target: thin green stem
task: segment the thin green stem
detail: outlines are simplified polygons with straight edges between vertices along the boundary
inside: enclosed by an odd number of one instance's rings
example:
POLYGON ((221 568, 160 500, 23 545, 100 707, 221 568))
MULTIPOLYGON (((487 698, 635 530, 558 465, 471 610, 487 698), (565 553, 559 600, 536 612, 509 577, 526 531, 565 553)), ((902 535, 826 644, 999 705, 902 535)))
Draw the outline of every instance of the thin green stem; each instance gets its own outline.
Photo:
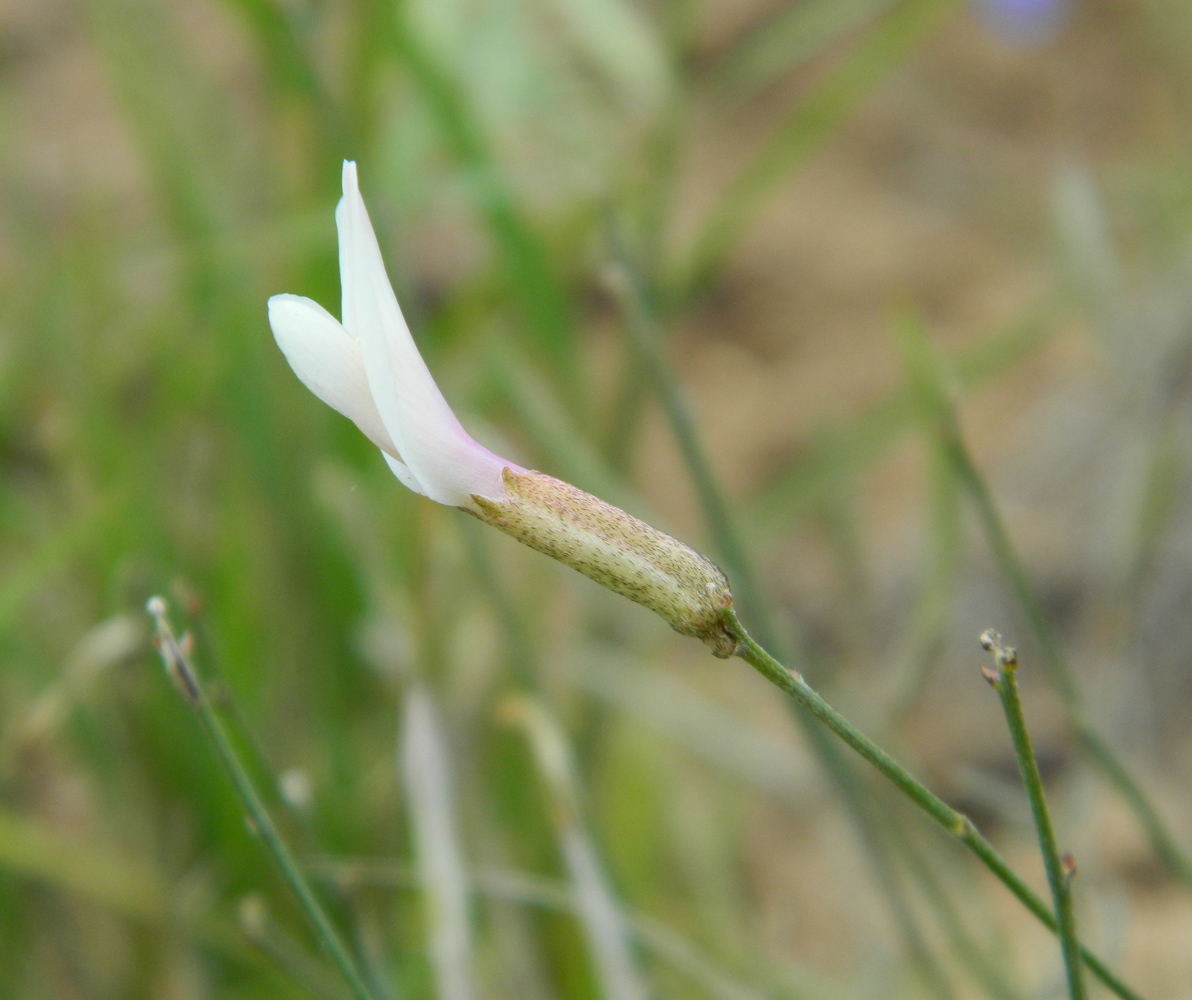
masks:
MULTIPOLYGON (((857 729, 809 686, 800 674, 784 666, 748 635, 730 607, 724 614, 725 626, 738 643, 737 654, 768 680, 792 697, 798 705, 826 726, 874 767, 942 828, 966 846, 1040 922, 1054 933, 1059 929, 1057 919, 1050 909, 1007 864, 968 818, 944 802, 868 737, 857 729)), ((1085 947, 1080 946, 1080 955, 1085 964, 1102 983, 1123 1000, 1138 1000, 1137 994, 1119 980, 1105 964, 1085 947)))
POLYGON ((1035 756, 1027 728, 1017 681, 1017 656, 1014 650, 1001 645, 1000 638, 988 632, 982 636, 982 644, 994 651, 997 667, 996 675, 991 672, 985 675, 999 695, 1021 775, 1027 792, 1058 924, 1058 931, 1066 972, 1069 994, 1072 1000, 1084 1000, 1086 994, 1081 974, 1079 949, 1071 893, 1071 871, 1065 871, 1058 848, 1035 756))
POLYGON ((156 624, 156 642, 166 672, 183 698, 196 714, 248 815, 252 827, 276 861, 284 878, 296 896, 320 943, 343 976, 356 1000, 374 1000, 351 957, 285 844, 238 757, 208 695, 191 663, 187 644, 177 641, 166 617, 167 606, 163 598, 153 597, 146 605, 156 624))
POLYGON ((991 492, 972 459, 956 425, 955 416, 949 411, 943 415, 941 432, 947 452, 975 506, 979 521, 998 566, 1014 593, 1040 646, 1045 673, 1060 696, 1068 722, 1084 752, 1131 808, 1157 856, 1188 890, 1192 891, 1192 857, 1175 839, 1140 784, 1110 747, 1085 718, 1071 670, 1031 583, 1025 566, 1014 547, 991 492))

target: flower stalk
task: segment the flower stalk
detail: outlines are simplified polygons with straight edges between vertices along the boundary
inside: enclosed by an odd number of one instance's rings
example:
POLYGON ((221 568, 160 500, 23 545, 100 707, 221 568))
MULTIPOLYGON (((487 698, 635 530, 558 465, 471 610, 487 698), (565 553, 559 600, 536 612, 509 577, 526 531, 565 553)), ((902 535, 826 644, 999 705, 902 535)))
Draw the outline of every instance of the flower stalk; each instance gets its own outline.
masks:
POLYGON ((190 659, 189 641, 176 639, 167 618, 167 605, 163 598, 155 596, 148 601, 146 610, 154 620, 156 630, 155 641, 167 675, 187 704, 193 709, 246 811, 251 827, 274 858, 284 878, 297 898, 311 925, 316 937, 343 976, 355 1000, 374 1000, 355 964, 283 840, 239 758, 190 659))
POLYGON ((1037 763, 1027 728, 1017 681, 1017 653, 1013 648, 1002 645, 1001 636, 988 629, 980 638, 982 647, 994 654, 996 670, 982 669, 985 678, 999 695, 1011 737, 1015 755, 1028 797, 1058 924, 1058 931, 1071 1000, 1084 1000, 1086 993, 1082 977, 1080 956, 1071 891, 1071 882, 1075 869, 1072 863, 1065 864, 1058 849, 1037 763))

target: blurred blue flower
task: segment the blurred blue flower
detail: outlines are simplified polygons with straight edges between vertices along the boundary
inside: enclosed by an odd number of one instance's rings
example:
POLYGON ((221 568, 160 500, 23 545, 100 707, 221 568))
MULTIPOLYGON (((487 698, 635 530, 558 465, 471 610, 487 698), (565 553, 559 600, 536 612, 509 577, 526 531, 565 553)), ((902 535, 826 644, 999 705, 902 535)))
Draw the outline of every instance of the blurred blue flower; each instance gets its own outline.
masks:
POLYGON ((1054 38, 1067 21, 1073 7, 1072 0, 970 0, 972 10, 977 18, 989 31, 1010 44, 1027 47, 1044 44, 1054 38))

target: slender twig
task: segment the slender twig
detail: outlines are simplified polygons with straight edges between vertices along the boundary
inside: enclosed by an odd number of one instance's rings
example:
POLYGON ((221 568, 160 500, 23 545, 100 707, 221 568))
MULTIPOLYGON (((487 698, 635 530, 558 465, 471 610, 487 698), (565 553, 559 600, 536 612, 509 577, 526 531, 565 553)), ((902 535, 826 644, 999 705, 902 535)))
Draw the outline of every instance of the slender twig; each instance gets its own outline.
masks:
MULTIPOLYGON (((724 611, 724 624, 738 643, 737 654, 768 680, 792 697, 798 705, 825 725, 872 765, 939 825, 968 848, 1015 896, 1048 929, 1058 933, 1059 925, 1050 909, 1007 864, 968 818, 944 802, 868 737, 857 729, 807 684, 799 673, 784 666, 748 635, 730 607, 724 611)), ((1082 945, 1079 952, 1085 964, 1107 987, 1124 1000, 1137 1000, 1137 994, 1119 980, 1105 964, 1082 945)))
POLYGON ((152 597, 146 606, 156 625, 156 642, 166 673, 187 704, 193 709, 245 808, 254 830, 272 855, 310 922, 318 940, 343 976, 356 1000, 373 1000, 354 962, 285 844, 238 757, 190 660, 188 642, 176 640, 166 616, 168 606, 162 597, 152 597))
POLYGON ((1013 649, 1002 645, 1000 637, 990 629, 981 635, 982 647, 995 653, 996 672, 983 667, 983 673, 1000 698, 1019 768, 1028 797, 1058 924, 1058 931, 1065 967, 1070 997, 1074 1000, 1082 1000, 1086 995, 1081 974, 1079 948, 1071 895, 1071 879, 1074 869, 1061 860, 1037 763, 1027 728, 1017 681, 1017 652, 1013 649))
POLYGON ((1156 854, 1188 890, 1192 891, 1192 858, 1184 847, 1177 842, 1139 782, 1085 717, 1072 672, 1030 580, 1025 566, 1015 548, 991 493, 975 464, 959 432, 954 413, 949 409, 942 417, 941 433, 949 455, 976 509, 979 521, 998 566, 1016 597, 1039 644, 1044 668, 1049 680, 1060 696, 1068 723, 1085 754, 1117 790, 1134 813, 1156 854))

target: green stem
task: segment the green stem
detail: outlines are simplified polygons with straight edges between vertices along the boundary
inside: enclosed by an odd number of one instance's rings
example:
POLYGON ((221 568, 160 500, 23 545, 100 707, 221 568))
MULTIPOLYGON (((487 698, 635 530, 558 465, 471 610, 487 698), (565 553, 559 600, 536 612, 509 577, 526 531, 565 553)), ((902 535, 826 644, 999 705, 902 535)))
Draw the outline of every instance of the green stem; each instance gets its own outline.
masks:
POLYGON ((1016 675, 1017 656, 1014 650, 1001 646, 1000 640, 987 633, 981 641, 995 651, 998 673, 986 675, 1000 698, 1011 737, 1014 751, 1027 794, 1037 832, 1045 870, 1058 922, 1058 930, 1071 1000, 1084 1000, 1086 993, 1081 975, 1080 958, 1070 887, 1071 874, 1064 872, 1035 756, 1025 721, 1016 675))
POLYGON ((1014 547, 991 492, 976 467, 956 427, 954 414, 946 413, 942 431, 945 448, 974 504, 981 526, 998 566, 1014 593, 1040 646, 1043 665, 1050 681, 1060 695, 1068 722, 1084 752, 1131 808, 1156 854, 1188 890, 1192 891, 1192 859, 1174 837, 1136 779, 1084 716, 1075 682, 1063 652, 1031 583, 1025 566, 1014 547))
MULTIPOLYGON (((1005 862, 969 819, 945 803, 868 737, 858 730, 809 686, 800 674, 785 667, 750 637, 730 607, 724 614, 725 627, 738 642, 737 655, 754 667, 761 675, 792 697, 798 705, 825 725, 866 760, 939 825, 968 848, 1040 922, 1054 933, 1060 928, 1050 909, 1005 862)), ((1085 964, 1102 983, 1123 1000, 1138 1000, 1138 995, 1118 979, 1106 965, 1085 947, 1079 946, 1080 955, 1085 964)))
POLYGON ((156 642, 166 672, 183 698, 195 711, 205 732, 248 814, 252 827, 276 861, 284 878, 298 899, 319 941, 343 976, 356 1000, 374 1000, 347 950, 285 844, 238 757, 191 662, 186 644, 177 641, 166 617, 167 605, 163 598, 153 597, 146 606, 156 625, 156 642))

